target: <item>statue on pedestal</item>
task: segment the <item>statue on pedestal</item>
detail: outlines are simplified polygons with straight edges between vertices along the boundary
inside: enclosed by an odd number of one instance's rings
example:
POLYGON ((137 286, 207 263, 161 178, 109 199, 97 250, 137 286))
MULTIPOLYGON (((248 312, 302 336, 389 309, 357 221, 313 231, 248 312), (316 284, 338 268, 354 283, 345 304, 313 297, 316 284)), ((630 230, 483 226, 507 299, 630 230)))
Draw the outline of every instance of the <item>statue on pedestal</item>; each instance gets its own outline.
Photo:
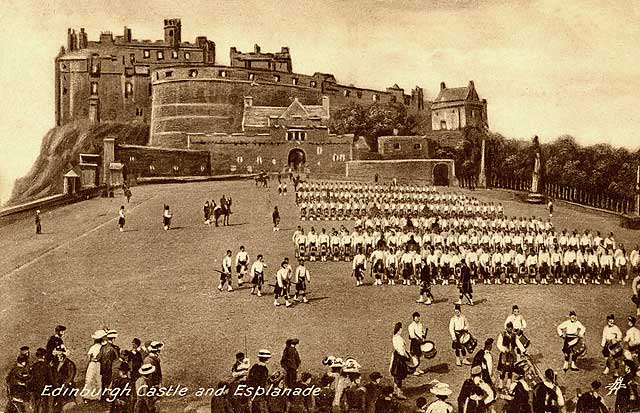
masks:
POLYGON ((538 136, 533 137, 534 166, 533 164, 532 180, 531 185, 530 192, 527 198, 527 202, 534 203, 542 203, 544 200, 544 196, 540 193, 541 188, 542 168, 542 162, 541 149, 538 136))

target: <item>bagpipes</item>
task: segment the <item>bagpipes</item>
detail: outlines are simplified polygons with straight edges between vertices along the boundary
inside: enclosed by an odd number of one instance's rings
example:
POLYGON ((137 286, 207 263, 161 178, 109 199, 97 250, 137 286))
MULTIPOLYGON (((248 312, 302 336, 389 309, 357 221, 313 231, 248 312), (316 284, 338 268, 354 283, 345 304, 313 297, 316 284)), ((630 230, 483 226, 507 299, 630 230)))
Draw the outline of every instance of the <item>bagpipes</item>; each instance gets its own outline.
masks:
POLYGON ((636 306, 640 307, 640 298, 637 294, 633 294, 635 295, 632 295, 631 300, 636 306))

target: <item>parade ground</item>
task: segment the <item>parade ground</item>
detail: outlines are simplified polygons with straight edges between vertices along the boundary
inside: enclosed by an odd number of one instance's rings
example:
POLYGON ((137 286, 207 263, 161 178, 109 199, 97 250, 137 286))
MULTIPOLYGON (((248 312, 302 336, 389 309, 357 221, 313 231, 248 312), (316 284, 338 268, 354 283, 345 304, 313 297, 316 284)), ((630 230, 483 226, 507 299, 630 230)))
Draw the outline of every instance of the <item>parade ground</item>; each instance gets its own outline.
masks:
MULTIPOLYGON (((435 378, 451 385, 455 398, 470 368, 456 367, 447 326, 458 294, 455 286, 434 286, 435 305, 417 305, 418 286, 373 286, 369 277, 365 286, 356 287, 350 263, 316 262, 307 264, 311 276, 309 302, 289 308, 273 306, 272 288, 267 285, 264 297, 250 295, 248 286, 222 293, 217 290, 221 260, 228 248, 235 255, 242 244, 246 247, 252 263, 258 253, 266 256, 266 284, 273 284, 278 266, 284 257, 295 259, 291 237, 297 225, 330 231, 343 223, 330 221, 300 222, 293 192, 279 197, 276 187, 258 189, 252 181, 228 181, 134 187, 131 203, 127 204, 121 193, 114 198, 97 198, 42 213, 43 234, 36 237, 32 218, 0 227, 0 346, 0 370, 7 374, 21 346, 44 347, 56 324, 66 325, 65 344, 78 367, 77 383, 82 388, 92 332, 105 326, 119 331, 116 344, 129 350, 132 338, 165 342, 161 355, 164 383, 189 387, 189 396, 159 401, 161 411, 175 411, 209 402, 192 395, 199 388, 215 387, 219 380, 227 379, 237 351, 245 351, 254 363, 258 349, 267 348, 274 354, 269 369, 277 370, 286 338, 300 338, 301 370, 319 376, 325 369, 321 362, 325 356, 356 357, 366 378, 371 371, 381 371, 387 383, 392 383, 388 373, 394 322, 402 321, 406 329, 415 310, 420 312, 430 340, 435 342, 439 354, 419 366, 428 373, 406 379, 405 393, 413 399, 424 394, 430 401, 429 382, 435 378), (203 205, 206 200, 219 200, 223 194, 233 199, 231 226, 207 227, 203 222, 203 205), (171 231, 162 230, 163 205, 168 203, 174 216, 171 231), (277 205, 282 218, 280 232, 272 232, 271 213, 277 205), (118 232, 118 210, 122 204, 127 208, 125 232, 118 232)), ((585 390, 598 377, 606 385, 614 380, 601 375, 604 365, 600 344, 607 313, 614 313, 619 327, 626 332, 626 317, 635 313, 629 285, 584 285, 474 285, 475 307, 462 306, 479 349, 486 338, 498 336, 513 304, 518 304, 528 324, 527 335, 532 341, 531 351, 540 369, 554 368, 569 400, 578 388, 585 390), (586 329, 587 354, 577 362, 581 371, 562 373, 562 340, 556 335, 556 326, 567 318, 569 310, 575 310, 586 329)), ((556 202, 553 221, 557 229, 600 231, 604 236, 613 230, 617 242, 623 242, 629 251, 640 239, 640 233, 620 228, 618 217, 556 202)), ((547 216, 546 206, 521 204, 512 193, 500 190, 467 192, 485 202, 502 202, 506 216, 547 216)), ((4 405, 6 396, 2 388, 0 404, 4 405)), ((612 407, 614 395, 604 397, 612 407)), ((493 349, 495 364, 499 354, 493 349)))

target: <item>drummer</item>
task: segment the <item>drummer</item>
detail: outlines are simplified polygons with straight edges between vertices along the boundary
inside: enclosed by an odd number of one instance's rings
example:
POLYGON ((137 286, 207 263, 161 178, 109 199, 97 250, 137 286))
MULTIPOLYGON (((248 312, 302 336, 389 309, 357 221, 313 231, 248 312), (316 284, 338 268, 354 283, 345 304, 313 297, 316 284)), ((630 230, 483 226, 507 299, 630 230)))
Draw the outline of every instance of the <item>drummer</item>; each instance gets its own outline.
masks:
MULTIPOLYGON (((411 324, 408 327, 408 332, 410 340, 410 354, 416 357, 419 362, 422 355, 421 346, 425 341, 427 332, 420 320, 420 315, 418 312, 414 312, 412 316, 413 320, 411 324)), ((415 377, 419 375, 424 374, 424 371, 420 369, 416 369, 414 373, 415 377)))
POLYGON ((575 363, 578 356, 576 352, 580 340, 584 338, 586 331, 586 329, 582 323, 577 320, 576 312, 572 310, 569 314, 569 319, 557 326, 557 334, 563 338, 563 345, 562 350, 565 360, 563 365, 563 369, 565 372, 570 369, 575 371, 579 370, 575 363))
POLYGON ((449 326, 449 330, 452 341, 452 347, 455 351, 456 359, 456 365, 461 366, 462 364, 471 365, 471 362, 467 359, 465 346, 462 341, 463 337, 469 335, 468 331, 469 329, 469 324, 465 316, 461 312, 461 304, 455 304, 454 310, 454 314, 450 320, 449 326))
POLYGON ((627 344, 629 352, 633 355, 637 357, 640 353, 640 330, 635 326, 637 319, 633 316, 628 316, 628 323, 629 329, 627 330, 623 341, 627 344))
POLYGON ((602 353, 605 358, 606 367, 603 372, 604 375, 609 375, 610 370, 614 370, 615 374, 618 375, 619 363, 619 357, 622 353, 622 348, 620 344, 623 338, 622 333, 618 326, 615 323, 615 318, 613 314, 610 314, 607 318, 607 323, 603 330, 601 346, 602 346, 602 353))
POLYGON ((526 350, 528 346, 528 339, 524 336, 524 332, 527 327, 526 321, 520 313, 519 306, 515 304, 512 307, 512 314, 508 316, 504 324, 505 329, 510 322, 512 324, 514 332, 518 341, 523 345, 516 348, 516 352, 517 353, 519 360, 526 350), (525 351, 522 351, 521 347, 525 347, 525 351))

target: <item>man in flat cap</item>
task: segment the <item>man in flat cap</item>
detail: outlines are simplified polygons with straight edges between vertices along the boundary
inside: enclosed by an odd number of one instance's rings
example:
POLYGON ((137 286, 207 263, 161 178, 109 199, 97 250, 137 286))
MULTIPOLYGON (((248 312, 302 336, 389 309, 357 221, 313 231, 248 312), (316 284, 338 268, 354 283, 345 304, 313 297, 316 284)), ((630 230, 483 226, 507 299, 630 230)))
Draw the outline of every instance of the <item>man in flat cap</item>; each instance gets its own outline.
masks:
POLYGON ((299 343, 299 339, 296 338, 292 339, 287 339, 280 363, 286 373, 285 380, 286 387, 293 388, 297 381, 297 371, 301 363, 300 357, 296 347, 299 343))
POLYGON ((29 398, 28 386, 31 378, 28 366, 27 367, 28 359, 25 355, 18 356, 15 364, 6 377, 6 385, 8 401, 5 410, 6 413, 19 413, 27 411, 27 405, 29 398))
MULTIPOLYGON (((75 388, 74 382, 77 371, 77 368, 74 362, 67 357, 67 351, 64 345, 61 345, 53 350, 53 360, 51 364, 53 376, 53 387, 58 388, 71 389, 75 388)), ((53 396, 52 410, 54 413, 58 413, 62 412, 64 405, 68 402, 73 400, 73 397, 63 395, 53 396)))

